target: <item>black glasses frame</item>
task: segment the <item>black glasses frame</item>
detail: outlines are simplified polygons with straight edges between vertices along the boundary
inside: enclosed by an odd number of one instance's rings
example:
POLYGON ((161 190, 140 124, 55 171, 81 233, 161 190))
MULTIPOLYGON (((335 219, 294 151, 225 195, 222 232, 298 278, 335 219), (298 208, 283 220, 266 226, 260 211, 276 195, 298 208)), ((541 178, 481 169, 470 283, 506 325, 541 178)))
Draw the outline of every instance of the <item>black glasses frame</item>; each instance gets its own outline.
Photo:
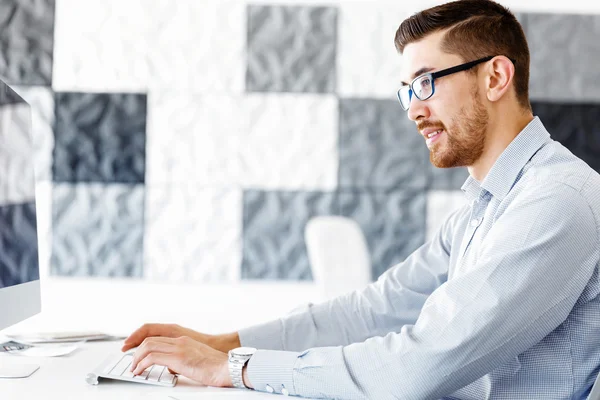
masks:
MULTIPOLYGON (((435 94, 435 85, 434 83, 435 79, 459 72, 467 70, 479 64, 490 60, 496 56, 487 56, 482 58, 445 69, 430 73, 423 74, 413 79, 411 83, 407 85, 403 85, 397 92, 397 97, 402 107, 406 112, 409 108, 413 93, 420 101, 426 100, 435 94), (413 84, 420 79, 427 76, 430 78, 432 89, 430 94, 423 98, 419 97, 414 91, 413 84), (400 91, 409 87, 409 105, 405 108, 401 98, 400 91)), ((509 58, 513 64, 516 64, 516 60, 509 58)))

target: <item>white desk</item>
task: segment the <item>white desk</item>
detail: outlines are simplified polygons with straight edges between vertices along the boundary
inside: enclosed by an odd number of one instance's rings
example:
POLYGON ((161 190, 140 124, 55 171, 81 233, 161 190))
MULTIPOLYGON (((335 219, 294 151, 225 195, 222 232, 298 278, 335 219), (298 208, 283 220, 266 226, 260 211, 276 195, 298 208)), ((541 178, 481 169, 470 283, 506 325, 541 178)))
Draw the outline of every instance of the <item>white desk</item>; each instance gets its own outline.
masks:
MULTIPOLYGON (((145 322, 175 323, 210 334, 229 332, 278 317, 307 302, 318 302, 323 297, 312 283, 253 282, 235 284, 175 285, 127 281, 42 278, 42 313, 1 332, 7 334, 70 330, 98 330, 125 336, 145 322)), ((244 398, 253 399, 273 399, 274 395, 243 390, 202 387, 190 380, 181 377, 175 388, 154 387, 149 385, 104 380, 97 386, 87 384, 84 377, 111 353, 120 351, 121 341, 108 342, 89 342, 70 355, 51 358, 37 358, 0 354, 0 363, 8 362, 35 363, 41 366, 30 378, 14 380, 0 380, 0 396, 1 400, 40 399, 69 399, 84 400, 105 399, 170 400, 168 394, 179 400, 244 398)))
POLYGON ((0 398, 8 400, 34 399, 87 400, 105 399, 124 400, 140 400, 144 399, 153 400, 174 400, 170 396, 180 400, 195 399, 274 399, 273 395, 252 391, 220 388, 204 387, 188 379, 180 377, 176 386, 172 388, 159 387, 141 384, 108 380, 103 380, 97 385, 91 385, 85 382, 85 377, 87 373, 92 371, 110 352, 119 352, 120 342, 97 342, 86 344, 69 355, 61 357, 46 358, 23 357, 4 354, 0 354, 0 363, 8 362, 15 363, 35 363, 40 365, 40 369, 28 378, 20 379, 0 380, 0 398))

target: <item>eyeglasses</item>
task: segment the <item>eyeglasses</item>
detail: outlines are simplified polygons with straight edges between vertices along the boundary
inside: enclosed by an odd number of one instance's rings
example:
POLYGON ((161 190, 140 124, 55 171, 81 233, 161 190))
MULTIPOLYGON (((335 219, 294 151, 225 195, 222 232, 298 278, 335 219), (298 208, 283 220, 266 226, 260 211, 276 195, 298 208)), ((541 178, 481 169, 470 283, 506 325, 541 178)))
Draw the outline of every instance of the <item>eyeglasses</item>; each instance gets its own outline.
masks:
MULTIPOLYGON (((413 93, 417 99, 424 101, 428 99, 434 94, 435 90, 434 79, 467 70, 481 63, 491 60, 495 56, 488 56, 483 58, 431 73, 426 73, 415 78, 410 84, 402 86, 397 93, 397 97, 402 107, 406 112, 409 108, 413 93)), ((510 59, 515 65, 516 60, 510 59)))

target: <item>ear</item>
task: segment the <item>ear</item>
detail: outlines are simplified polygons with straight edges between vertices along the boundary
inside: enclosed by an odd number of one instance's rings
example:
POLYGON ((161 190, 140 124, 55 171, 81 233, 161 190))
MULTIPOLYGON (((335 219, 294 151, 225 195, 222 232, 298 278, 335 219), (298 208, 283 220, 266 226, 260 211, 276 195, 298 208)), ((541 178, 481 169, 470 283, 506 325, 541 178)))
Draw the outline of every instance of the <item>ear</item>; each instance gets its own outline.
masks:
POLYGON ((511 60, 504 56, 496 56, 488 64, 486 70, 487 75, 486 82, 486 93, 488 100, 494 102, 500 100, 510 88, 514 76, 515 68, 511 60))

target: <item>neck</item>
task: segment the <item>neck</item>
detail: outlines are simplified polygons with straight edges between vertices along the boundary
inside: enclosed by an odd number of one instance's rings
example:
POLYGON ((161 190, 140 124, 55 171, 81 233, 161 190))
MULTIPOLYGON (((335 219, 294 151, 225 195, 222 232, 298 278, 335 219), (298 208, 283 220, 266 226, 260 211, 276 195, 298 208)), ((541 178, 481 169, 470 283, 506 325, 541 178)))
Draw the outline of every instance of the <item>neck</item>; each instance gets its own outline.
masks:
POLYGON ((472 165, 468 167, 469 174, 479 182, 483 181, 496 161, 508 146, 514 139, 534 118, 531 112, 521 113, 517 113, 498 115, 495 120, 491 117, 486 134, 486 141, 483 153, 479 159, 472 165))

